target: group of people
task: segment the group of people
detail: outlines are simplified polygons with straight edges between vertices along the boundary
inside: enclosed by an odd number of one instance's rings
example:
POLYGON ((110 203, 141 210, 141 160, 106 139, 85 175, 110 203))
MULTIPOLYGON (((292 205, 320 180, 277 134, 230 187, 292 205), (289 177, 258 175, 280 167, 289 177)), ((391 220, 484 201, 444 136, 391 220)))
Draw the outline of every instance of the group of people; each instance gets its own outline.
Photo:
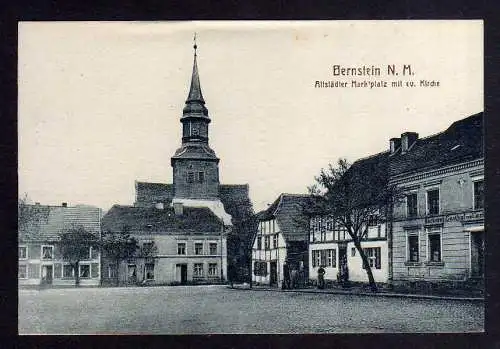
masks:
POLYGON ((304 278, 303 268, 299 268, 299 270, 296 269, 298 268, 292 267, 290 271, 290 267, 288 263, 283 264, 283 273, 284 277, 282 287, 282 289, 292 289, 299 288, 303 284, 304 278))

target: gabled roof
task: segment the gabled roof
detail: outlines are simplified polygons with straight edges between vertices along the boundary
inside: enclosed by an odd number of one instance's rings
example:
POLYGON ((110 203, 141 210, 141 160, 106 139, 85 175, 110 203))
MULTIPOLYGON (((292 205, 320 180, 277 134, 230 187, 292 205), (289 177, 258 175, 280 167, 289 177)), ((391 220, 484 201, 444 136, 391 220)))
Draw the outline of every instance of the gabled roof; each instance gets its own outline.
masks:
POLYGON ((484 142, 483 119, 483 113, 482 112, 461 120, 454 122, 447 130, 429 137, 418 139, 410 148, 406 153, 402 154, 399 148, 391 157, 390 174, 393 176, 411 172, 430 169, 472 160, 479 159, 484 157, 484 142))
POLYGON ((154 207, 142 207, 114 205, 102 219, 102 228, 103 232, 122 232, 127 230, 131 233, 138 234, 142 233, 147 234, 151 233, 160 234, 191 233, 206 233, 221 232, 222 222, 210 209, 206 208, 183 207, 183 215, 175 215, 173 208, 169 207, 162 209, 158 209, 154 207))
POLYGON ((261 221, 276 219, 283 235, 287 241, 299 241, 307 239, 309 231, 309 222, 307 214, 305 214, 304 210, 314 199, 311 195, 301 194, 287 194, 283 193, 267 209, 257 213, 257 218, 261 221))
POLYGON ((100 231, 100 226, 101 210, 96 207, 84 205, 79 205, 71 207, 40 205, 27 205, 27 209, 30 209, 29 218, 23 222, 19 222, 19 234, 18 236, 20 241, 59 241, 61 233, 75 227, 82 226, 89 232, 94 234, 99 235, 100 231))

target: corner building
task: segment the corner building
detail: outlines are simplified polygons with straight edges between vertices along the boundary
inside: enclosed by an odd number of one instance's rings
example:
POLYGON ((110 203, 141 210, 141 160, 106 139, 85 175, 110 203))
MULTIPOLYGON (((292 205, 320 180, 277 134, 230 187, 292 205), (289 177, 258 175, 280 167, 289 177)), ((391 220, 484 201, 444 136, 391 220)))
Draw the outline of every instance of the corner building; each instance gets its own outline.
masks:
POLYGON ((447 282, 454 284, 470 281, 482 282, 484 275, 484 243, 485 239, 484 222, 484 158, 483 135, 483 112, 453 123, 446 131, 419 140, 416 133, 408 132, 390 140, 390 184, 395 185, 403 191, 403 198, 395 202, 392 232, 392 278, 394 283, 447 282))

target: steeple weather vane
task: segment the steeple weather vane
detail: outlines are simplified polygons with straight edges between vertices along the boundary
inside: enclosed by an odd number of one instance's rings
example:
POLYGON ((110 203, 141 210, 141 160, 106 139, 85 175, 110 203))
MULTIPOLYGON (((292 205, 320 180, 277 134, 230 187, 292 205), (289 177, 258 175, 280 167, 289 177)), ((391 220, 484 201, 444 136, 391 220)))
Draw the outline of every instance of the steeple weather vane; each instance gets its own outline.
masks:
POLYGON ((194 51, 195 56, 197 52, 196 51, 197 49, 196 36, 197 35, 195 31, 194 35, 194 39, 193 37, 194 45, 193 44, 194 51))

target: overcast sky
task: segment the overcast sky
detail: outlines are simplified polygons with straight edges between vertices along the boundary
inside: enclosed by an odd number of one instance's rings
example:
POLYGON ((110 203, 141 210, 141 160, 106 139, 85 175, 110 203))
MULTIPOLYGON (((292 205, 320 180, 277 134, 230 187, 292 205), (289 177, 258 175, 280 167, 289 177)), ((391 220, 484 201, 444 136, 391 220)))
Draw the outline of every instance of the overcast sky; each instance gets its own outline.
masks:
POLYGON ((170 158, 181 143, 181 118, 190 83, 193 55, 193 33, 197 31, 199 72, 202 90, 212 122, 209 129, 210 144, 220 159, 220 179, 223 184, 248 184, 255 211, 263 209, 281 193, 305 193, 322 167, 342 156, 351 161, 388 149, 390 139, 406 131, 416 131, 422 138, 443 130, 453 122, 483 110, 483 29, 481 21, 239 22, 22 22, 19 28, 19 192, 42 204, 91 204, 107 210, 114 204, 134 204, 134 180, 172 183, 170 158), (377 81, 439 80, 441 86, 432 88, 315 88, 315 80, 352 81, 377 81), (332 74, 333 64, 348 67, 375 66, 383 68, 381 77, 339 77, 332 74), (410 64, 415 76, 386 76, 386 66, 410 64))

